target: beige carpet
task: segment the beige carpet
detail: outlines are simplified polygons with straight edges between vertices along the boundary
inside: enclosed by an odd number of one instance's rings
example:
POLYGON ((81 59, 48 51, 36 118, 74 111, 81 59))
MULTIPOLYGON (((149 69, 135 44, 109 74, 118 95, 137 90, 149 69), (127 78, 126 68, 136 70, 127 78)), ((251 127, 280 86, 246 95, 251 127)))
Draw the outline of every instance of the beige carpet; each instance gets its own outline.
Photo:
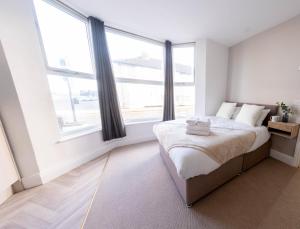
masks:
POLYGON ((145 229, 152 228, 248 228, 300 228, 300 170, 290 167, 273 159, 268 159, 226 184, 195 204, 192 208, 187 208, 180 197, 159 155, 157 142, 150 142, 121 148, 113 151, 103 174, 99 189, 96 194, 85 224, 85 229, 100 228, 110 229, 115 228, 145 229))

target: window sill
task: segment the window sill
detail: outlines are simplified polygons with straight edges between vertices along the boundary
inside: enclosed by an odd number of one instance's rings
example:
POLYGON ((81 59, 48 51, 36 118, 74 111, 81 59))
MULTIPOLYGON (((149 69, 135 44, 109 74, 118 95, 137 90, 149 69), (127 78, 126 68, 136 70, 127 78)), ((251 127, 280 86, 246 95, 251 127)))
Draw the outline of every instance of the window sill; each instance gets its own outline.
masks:
MULTIPOLYGON (((75 131, 77 132, 62 135, 60 139, 56 142, 58 144, 72 140, 77 139, 75 138, 80 138, 87 135, 93 134, 99 132, 100 132, 103 130, 99 127, 93 127, 95 128, 91 128, 82 130, 75 131)), ((144 121, 128 123, 125 123, 125 127, 129 126, 133 126, 141 124, 154 124, 162 121, 160 120, 147 120, 149 121, 144 121)))
POLYGON ((83 136, 93 134, 101 131, 102 129, 99 127, 96 127, 92 128, 83 130, 79 130, 73 133, 62 135, 60 139, 57 142, 58 144, 61 143, 78 138, 83 137, 83 136))

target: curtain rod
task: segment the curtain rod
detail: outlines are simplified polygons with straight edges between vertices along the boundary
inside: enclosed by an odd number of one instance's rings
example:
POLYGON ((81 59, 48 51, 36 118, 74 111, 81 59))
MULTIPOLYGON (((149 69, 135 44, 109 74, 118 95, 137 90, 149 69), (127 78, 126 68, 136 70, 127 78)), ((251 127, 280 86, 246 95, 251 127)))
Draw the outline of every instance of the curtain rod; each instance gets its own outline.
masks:
MULTIPOLYGON (((70 11, 80 17, 86 20, 87 20, 88 16, 82 13, 77 10, 74 9, 68 5, 64 3, 59 0, 44 0, 51 4, 52 3, 56 4, 60 7, 66 8, 65 9, 70 11)), ((127 34, 145 39, 150 40, 156 43, 164 44, 164 42, 151 38, 145 36, 130 32, 117 28, 111 26, 105 25, 105 21, 104 24, 105 28, 106 28, 117 31, 127 34)), ((195 42, 188 42, 184 43, 175 43, 172 45, 182 45, 195 44, 195 42)))

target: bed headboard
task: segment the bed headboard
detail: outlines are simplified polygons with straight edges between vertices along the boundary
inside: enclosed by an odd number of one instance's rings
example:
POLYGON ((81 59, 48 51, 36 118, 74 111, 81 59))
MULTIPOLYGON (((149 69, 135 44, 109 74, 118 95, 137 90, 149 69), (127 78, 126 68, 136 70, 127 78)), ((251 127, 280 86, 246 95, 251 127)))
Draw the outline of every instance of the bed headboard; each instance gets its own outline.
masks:
MULTIPOLYGON (((263 122, 263 125, 266 126, 268 125, 268 121, 270 120, 270 116, 277 115, 278 113, 278 108, 280 108, 276 105, 261 104, 253 103, 246 103, 236 102, 238 107, 242 106, 243 104, 256 105, 265 106, 265 109, 270 109, 270 112, 269 113, 263 122)), ((232 102, 231 100, 230 102, 232 102)))

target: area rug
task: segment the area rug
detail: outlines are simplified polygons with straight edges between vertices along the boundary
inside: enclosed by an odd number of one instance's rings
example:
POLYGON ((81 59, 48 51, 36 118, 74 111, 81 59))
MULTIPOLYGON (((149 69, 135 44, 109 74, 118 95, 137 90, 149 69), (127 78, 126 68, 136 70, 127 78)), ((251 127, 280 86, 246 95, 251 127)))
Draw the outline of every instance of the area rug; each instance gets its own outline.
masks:
POLYGON ((300 171, 273 159, 268 159, 227 183, 196 203, 192 208, 187 208, 180 196, 160 157, 157 142, 150 142, 116 149, 111 153, 100 182, 98 190, 95 196, 83 227, 89 229, 128 229, 145 229, 160 228, 164 229, 185 228, 294 228, 300 228, 300 171))

